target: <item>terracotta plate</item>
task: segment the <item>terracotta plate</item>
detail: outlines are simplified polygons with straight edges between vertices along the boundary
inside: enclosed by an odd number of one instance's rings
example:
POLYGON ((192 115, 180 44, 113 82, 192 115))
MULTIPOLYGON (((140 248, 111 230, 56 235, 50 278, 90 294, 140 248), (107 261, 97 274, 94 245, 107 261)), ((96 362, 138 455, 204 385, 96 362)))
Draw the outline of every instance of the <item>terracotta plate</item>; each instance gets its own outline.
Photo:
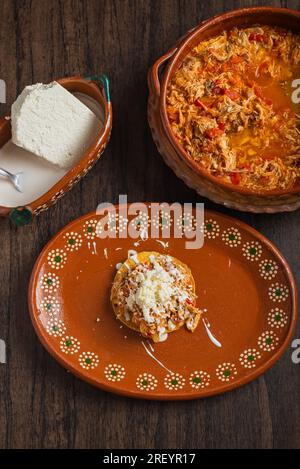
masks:
MULTIPOLYGON (((197 250, 185 249, 185 238, 165 240, 151 239, 141 240, 136 247, 136 240, 119 238, 111 239, 99 239, 96 226, 100 217, 94 213, 80 218, 69 224, 51 240, 42 252, 33 270, 29 291, 29 305, 33 324, 43 345, 60 363, 77 376, 102 389, 133 397, 155 399, 189 399, 221 393, 249 382, 268 369, 281 356, 290 341, 296 322, 296 289, 292 274, 284 258, 270 242, 252 228, 232 218, 206 211, 203 228, 205 236, 204 246, 197 250), (198 297, 197 305, 205 310, 204 319, 193 334, 183 328, 169 336, 165 342, 153 345, 115 320, 109 300, 111 286, 116 270, 116 264, 125 260, 130 249, 138 251, 159 251, 175 256, 190 267, 195 278, 198 297), (207 326, 222 347, 218 347, 209 337, 207 326)), ((125 222, 123 218, 111 216, 110 221, 122 231, 125 222)), ((172 219, 159 218, 158 223, 173 223, 172 219)))

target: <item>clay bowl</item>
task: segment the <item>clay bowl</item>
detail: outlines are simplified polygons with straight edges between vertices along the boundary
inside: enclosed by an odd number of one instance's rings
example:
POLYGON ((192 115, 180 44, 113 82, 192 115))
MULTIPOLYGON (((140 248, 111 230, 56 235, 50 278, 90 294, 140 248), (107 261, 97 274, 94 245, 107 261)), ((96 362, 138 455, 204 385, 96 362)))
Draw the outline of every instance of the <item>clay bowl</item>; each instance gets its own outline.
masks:
MULTIPOLYGON (((125 214, 121 205, 115 212, 109 207, 109 223, 116 228, 116 237, 102 237, 100 222, 102 216, 94 212, 81 217, 64 227, 45 247, 36 262, 31 277, 28 299, 32 322, 40 340, 47 350, 60 364, 80 378, 102 389, 131 397, 168 400, 191 399, 222 393, 245 384, 258 377, 276 362, 289 345, 295 329, 297 314, 297 294, 293 276, 286 261, 274 245, 254 229, 238 220, 206 210, 203 221, 196 221, 204 235, 204 246, 198 249, 187 249, 185 237, 179 238, 172 235, 175 223, 173 214, 156 218, 157 222, 170 229, 171 237, 153 236, 149 229, 149 237, 129 238, 124 231, 126 221, 138 223, 143 231, 148 222, 143 218, 125 214), (177 258, 191 269, 195 281, 198 307, 205 313, 194 334, 183 328, 169 335, 166 341, 157 344, 151 343, 116 319, 110 301, 111 286, 119 263, 126 260, 131 250, 160 252, 177 258), (206 329, 206 324, 220 346, 212 340, 206 329)), ((195 211, 186 219, 188 224, 195 223, 195 211)), ((182 225, 182 218, 176 218, 176 226, 182 225)), ((146 205, 150 217, 150 204, 146 205)))
POLYGON ((96 115, 101 123, 101 127, 93 143, 75 166, 68 170, 63 169, 48 163, 26 151, 15 146, 11 141, 11 125, 9 117, 5 117, 0 120, 0 152, 1 166, 13 173, 22 171, 24 175, 24 193, 18 193, 7 180, 1 178, 0 193, 0 216, 4 217, 8 216, 17 225, 24 225, 30 222, 34 216, 46 210, 67 193, 75 184, 81 180, 99 159, 109 140, 112 126, 112 107, 109 92, 109 82, 107 76, 103 75, 89 78, 73 77, 56 80, 64 87, 91 109, 96 115))
POLYGON ((153 137, 158 149, 165 161, 176 174, 180 178, 190 187, 194 189, 201 195, 228 207, 244 211, 273 213, 298 209, 300 205, 300 186, 288 191, 278 190, 258 193, 247 188, 234 185, 220 180, 196 164, 179 143, 174 135, 170 126, 166 110, 166 97, 168 85, 174 74, 190 50, 199 43, 234 27, 247 27, 258 24, 263 24, 283 27, 299 34, 300 30, 300 12, 286 9, 267 7, 256 7, 236 10, 212 18, 202 23, 192 30, 171 49, 156 61, 148 73, 149 94, 148 109, 148 118, 153 137))

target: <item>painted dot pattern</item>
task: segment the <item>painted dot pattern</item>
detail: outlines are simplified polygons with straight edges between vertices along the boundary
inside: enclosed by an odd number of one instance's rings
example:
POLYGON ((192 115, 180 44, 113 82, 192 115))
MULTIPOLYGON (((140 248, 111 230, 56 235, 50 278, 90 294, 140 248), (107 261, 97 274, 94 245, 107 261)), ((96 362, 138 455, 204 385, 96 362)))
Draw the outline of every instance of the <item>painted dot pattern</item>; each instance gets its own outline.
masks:
POLYGON ((80 349, 80 341, 76 338, 72 336, 66 335, 60 342, 60 348, 65 354, 69 354, 72 355, 78 353, 78 352, 80 349))
POLYGON ((205 220, 202 226, 202 232, 204 233, 204 237, 209 239, 213 239, 217 238, 220 234, 220 227, 218 223, 214 220, 212 219, 209 219, 205 220))
POLYGON ((77 233, 72 231, 65 234, 64 236, 65 244, 66 242, 65 247, 66 251, 70 252, 77 251, 81 248, 83 240, 81 234, 77 233))
POLYGON ((279 342, 279 338, 278 337, 275 333, 274 331, 264 331, 258 339, 258 344, 261 350, 268 352, 275 350, 279 342))
POLYGON ((55 249, 50 251, 47 257, 48 263, 50 267, 57 270, 63 268, 66 263, 67 259, 67 255, 63 250, 59 249, 55 249))
POLYGON ((211 380, 210 376, 207 372, 200 370, 201 371, 196 371, 192 372, 189 378, 189 382, 191 387, 194 389, 204 389, 210 385, 211 380))
POLYGON ((276 282, 271 285, 268 292, 269 294, 269 298, 274 302, 282 302, 286 301, 289 295, 289 290, 287 286, 281 283, 276 282))
POLYGON ((268 323, 271 328, 274 328, 279 329, 285 327, 288 323, 288 317, 286 313, 281 309, 277 307, 272 309, 271 310, 268 315, 268 323))
POLYGON ((256 261, 261 257, 262 253, 262 248, 261 244, 256 241, 251 241, 253 242, 246 242, 243 246, 242 250, 244 257, 251 262, 256 261))
POLYGON ((138 213, 135 218, 131 221, 131 223, 137 231, 141 231, 146 229, 149 227, 150 223, 150 222, 149 218, 147 214, 143 212, 138 212, 138 213))
POLYGON ((126 374, 125 369, 124 367, 118 364, 110 364, 105 367, 104 372, 105 376, 108 381, 117 382, 122 381, 124 378, 126 374))
POLYGON ((240 245, 241 243, 241 235, 240 231, 236 228, 234 227, 230 227, 223 231, 222 236, 222 240, 227 246, 232 247, 236 247, 240 245))
POLYGON ((44 312, 47 316, 52 317, 56 317, 60 309, 60 305, 58 301, 54 296, 51 295, 47 295, 42 301, 39 308, 41 312, 44 312))
POLYGON ((98 220, 96 219, 91 219, 93 220, 88 220, 84 223, 83 228, 83 233, 86 239, 87 238, 89 240, 94 240, 96 236, 96 229, 98 222, 98 220))
POLYGON ((60 281, 58 275, 54 273, 50 273, 48 274, 44 274, 41 279, 40 282, 40 288, 46 292, 56 292, 60 284, 60 281))
POLYGON ((237 374, 237 369, 235 364, 233 363, 226 362, 219 365, 216 370, 216 375, 219 380, 223 382, 229 382, 235 379, 235 378, 237 374))
POLYGON ((196 219, 192 214, 188 212, 189 213, 185 213, 181 216, 176 219, 176 225, 182 233, 190 230, 196 229, 197 225, 197 223, 196 219))
POLYGON ((157 215, 155 219, 153 220, 153 224, 155 228, 162 228, 162 229, 170 227, 170 223, 171 219, 170 214, 166 211, 160 211, 157 215))
POLYGON ((54 318, 50 318, 47 324, 46 329, 49 335, 56 337, 58 337, 64 335, 66 331, 66 327, 64 323, 60 319, 54 318))
POLYGON ((81 353, 78 360, 81 367, 87 370, 91 369, 91 370, 95 369, 98 365, 99 363, 99 359, 98 355, 92 352, 84 352, 82 353, 81 353))
POLYGON ((239 360, 242 366, 249 369, 255 368, 257 366, 257 362, 261 357, 261 356, 260 352, 253 348, 249 348, 242 352, 239 358, 239 360))
POLYGON ((158 380, 151 374, 147 373, 142 373, 137 377, 136 384, 137 388, 144 391, 151 391, 155 390, 158 384, 158 380))
POLYGON ((269 280, 275 278, 278 272, 278 264, 274 261, 270 259, 265 259, 260 262, 259 267, 259 272, 262 278, 266 279, 264 280, 269 280))
POLYGON ((182 389, 185 385, 185 379, 181 374, 177 373, 170 373, 165 377, 164 382, 164 384, 167 389, 172 390, 177 390, 182 389))

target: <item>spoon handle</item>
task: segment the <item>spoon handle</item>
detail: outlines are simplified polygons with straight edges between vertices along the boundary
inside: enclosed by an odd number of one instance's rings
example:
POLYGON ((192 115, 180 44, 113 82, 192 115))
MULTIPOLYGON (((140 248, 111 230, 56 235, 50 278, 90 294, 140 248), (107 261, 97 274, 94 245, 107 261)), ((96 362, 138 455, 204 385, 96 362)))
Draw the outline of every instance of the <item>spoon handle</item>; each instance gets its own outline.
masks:
POLYGON ((0 169, 0 175, 5 176, 11 177, 9 176, 12 176, 10 175, 12 174, 7 171, 1 168, 0 169))

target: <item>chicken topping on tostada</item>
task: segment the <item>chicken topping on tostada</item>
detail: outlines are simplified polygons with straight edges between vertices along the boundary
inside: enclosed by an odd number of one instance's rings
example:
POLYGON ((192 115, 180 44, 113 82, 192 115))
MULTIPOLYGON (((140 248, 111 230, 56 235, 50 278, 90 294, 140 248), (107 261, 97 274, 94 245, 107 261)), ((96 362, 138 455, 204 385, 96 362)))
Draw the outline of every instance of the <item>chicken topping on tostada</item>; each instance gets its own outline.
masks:
POLYGON ((169 333, 177 330, 185 324, 188 330, 193 332, 196 328, 202 313, 195 305, 196 298, 195 291, 195 283, 190 270, 186 265, 173 257, 153 252, 141 252, 127 260, 119 269, 114 280, 111 295, 112 305, 117 318, 127 326, 139 332, 145 337, 156 342, 161 342, 167 339, 169 333))

